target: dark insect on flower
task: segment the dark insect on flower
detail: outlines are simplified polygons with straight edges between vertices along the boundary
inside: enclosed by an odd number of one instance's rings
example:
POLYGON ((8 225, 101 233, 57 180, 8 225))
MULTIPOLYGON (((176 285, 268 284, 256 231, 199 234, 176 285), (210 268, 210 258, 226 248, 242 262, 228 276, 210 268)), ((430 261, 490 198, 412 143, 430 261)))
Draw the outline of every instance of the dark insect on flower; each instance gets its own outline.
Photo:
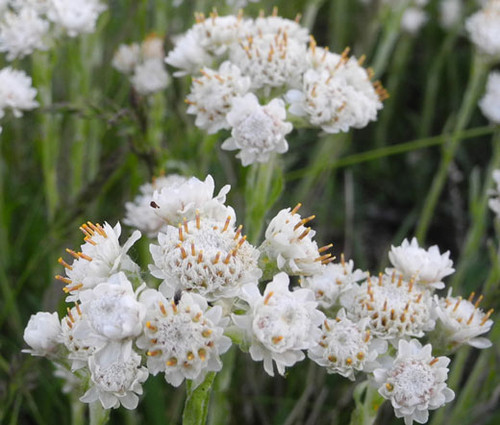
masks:
POLYGON ((182 290, 177 290, 174 296, 174 298, 173 300, 175 305, 178 305, 182 296, 182 290))

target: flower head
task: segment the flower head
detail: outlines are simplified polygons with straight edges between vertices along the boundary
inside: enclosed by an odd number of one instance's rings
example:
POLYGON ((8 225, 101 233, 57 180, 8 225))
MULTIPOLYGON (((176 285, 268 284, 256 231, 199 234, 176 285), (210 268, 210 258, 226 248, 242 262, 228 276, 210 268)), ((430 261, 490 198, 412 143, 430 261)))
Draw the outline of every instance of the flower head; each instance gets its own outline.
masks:
POLYGON ((168 301, 160 292, 153 290, 147 290, 141 296, 141 302, 147 307, 146 322, 143 335, 138 339, 137 343, 140 348, 147 350, 148 359, 147 366, 151 374, 155 375, 160 372, 164 372, 166 381, 177 388, 186 379, 194 380, 195 385, 200 384, 204 379, 207 372, 221 370, 222 366, 219 356, 228 350, 231 345, 231 340, 222 334, 229 319, 222 317, 222 309, 218 305, 209 309, 205 299, 199 295, 183 292, 178 300, 168 301))
POLYGON ((133 43, 129 45, 121 44, 118 48, 113 57, 112 62, 112 66, 120 72, 123 73, 128 74, 132 73, 135 67, 138 63, 140 59, 140 55, 141 51, 140 47, 138 43, 133 43))
POLYGON ((379 387, 378 392, 386 399, 390 400, 394 409, 397 418, 404 417, 405 425, 411 425, 414 421, 425 424, 428 420, 428 411, 436 409, 454 399, 454 392, 446 386, 448 370, 447 366, 450 360, 446 357, 432 357, 432 348, 429 343, 423 347, 418 340, 413 339, 408 342, 404 340, 399 340, 398 352, 397 356, 387 368, 379 368, 374 371, 375 380, 379 387))
POLYGON ((226 116, 227 123, 232 127, 231 137, 222 144, 222 149, 230 150, 241 149, 236 156, 241 159, 242 165, 246 166, 255 162, 267 162, 272 152, 283 153, 289 150, 285 135, 292 131, 293 127, 291 123, 285 122, 286 114, 284 102, 280 99, 274 99, 266 105, 261 106, 256 96, 252 93, 248 93, 244 96, 233 100, 231 111, 226 116))
POLYGON ((15 117, 22 117, 22 110, 30 110, 39 106, 38 102, 34 99, 38 91, 32 87, 32 79, 23 71, 16 70, 10 67, 7 67, 0 70, 0 118, 2 118, 7 108, 11 109, 15 117))
POLYGON ((290 278, 284 273, 279 273, 266 287, 262 296, 255 284, 246 285, 243 289, 242 298, 250 305, 247 315, 232 315, 234 323, 245 332, 245 336, 250 346, 249 351, 253 361, 263 361, 265 370, 270 376, 274 376, 273 361, 275 362, 279 374, 284 375, 286 367, 290 367, 305 357, 302 350, 307 350, 316 345, 320 337, 319 326, 326 316, 316 309, 317 304, 314 300, 314 294, 308 289, 301 289, 291 292, 288 287, 290 278))
POLYGON ((162 90, 166 88, 170 81, 169 76, 162 61, 158 59, 153 58, 136 65, 133 75, 131 77, 131 82, 136 91, 140 94, 146 96, 162 90))
POLYGON ((492 123, 496 124, 500 124, 500 72, 496 71, 493 71, 489 74, 486 86, 486 91, 484 95, 479 102, 479 106, 483 115, 489 119, 492 123))
POLYGON ((466 21, 465 26, 471 41, 480 52, 493 60, 498 60, 500 57, 500 0, 489 0, 484 6, 483 8, 471 16, 466 21))
POLYGON ((61 327, 57 313, 39 312, 31 317, 24 331, 23 337, 25 341, 31 348, 31 349, 23 351, 36 356, 45 356, 54 352, 59 345, 61 334, 61 327))
POLYGON ((99 16, 107 7, 98 0, 87 0, 83 2, 80 0, 52 0, 47 15, 50 20, 55 24, 61 27, 70 37, 74 37, 80 34, 91 33, 95 31, 96 22, 99 16))

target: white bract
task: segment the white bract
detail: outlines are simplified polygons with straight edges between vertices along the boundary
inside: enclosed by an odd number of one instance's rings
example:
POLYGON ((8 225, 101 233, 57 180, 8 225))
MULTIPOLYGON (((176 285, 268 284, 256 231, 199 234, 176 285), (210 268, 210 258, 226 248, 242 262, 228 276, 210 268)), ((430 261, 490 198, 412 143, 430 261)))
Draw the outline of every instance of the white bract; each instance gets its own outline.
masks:
POLYGON ((58 316, 56 312, 52 313, 44 312, 39 312, 29 318, 30 319, 24 331, 23 339, 32 349, 22 351, 37 356, 47 356, 54 352, 58 347, 61 335, 61 328, 58 316))
POLYGON ((413 339, 409 342, 403 340, 399 341, 397 356, 387 368, 380 368, 373 371, 375 380, 379 387, 378 392, 386 399, 390 400, 397 418, 403 417, 406 425, 410 425, 415 421, 420 424, 428 421, 429 410, 433 410, 438 408, 454 399, 454 392, 446 386, 446 381, 450 359, 446 357, 433 357, 431 344, 422 347, 419 341, 413 339))
POLYGON ((189 178, 179 175, 174 174, 166 176, 161 176, 153 179, 153 183, 146 183, 139 188, 140 193, 135 197, 133 202, 128 202, 125 204, 126 212, 125 218, 123 222, 128 225, 136 228, 151 238, 156 237, 158 233, 167 223, 155 211, 151 204, 154 192, 159 191, 164 188, 170 188, 177 187, 186 182, 189 178))
POLYGON ((323 313, 316 309, 317 304, 314 300, 314 294, 308 289, 301 289, 291 292, 288 287, 290 278, 284 273, 279 273, 266 287, 263 296, 259 292, 258 287, 254 284, 247 285, 243 288, 242 297, 250 306, 247 315, 232 315, 234 323, 244 331, 251 357, 255 361, 263 361, 265 370, 270 376, 274 376, 273 361, 275 362, 279 374, 284 375, 286 367, 292 366, 297 362, 303 360, 305 356, 302 350, 307 350, 317 345, 321 333, 319 327, 325 317, 323 313))
POLYGON ((490 331, 494 321, 488 319, 494 310, 491 310, 486 313, 478 307, 483 297, 481 296, 473 303, 474 292, 468 300, 463 300, 462 297, 451 297, 451 288, 447 297, 441 298, 436 295, 434 299, 435 303, 437 317, 439 320, 438 327, 444 340, 443 344, 449 345, 452 349, 458 346, 465 344, 482 349, 490 347, 493 344, 486 338, 478 336, 490 331))
POLYGON ((131 410, 137 407, 139 399, 138 395, 142 394, 142 384, 148 377, 148 373, 146 368, 140 366, 141 362, 141 357, 134 352, 128 358, 116 360, 109 364, 105 365, 96 362, 93 356, 89 360, 89 367, 91 374, 91 387, 79 400, 86 403, 92 403, 99 400, 104 409, 117 408, 121 406, 131 410))
POLYGON ((227 61, 221 65, 217 71, 205 67, 201 72, 202 76, 193 80, 190 93, 187 97, 186 101, 189 105, 187 112, 196 115, 196 119, 195 123, 197 127, 207 130, 210 135, 222 129, 227 129, 231 127, 226 118, 227 114, 231 111, 233 100, 246 94, 250 87, 250 78, 241 75, 240 69, 235 65, 227 61))
POLYGON ((471 41, 480 52, 494 61, 500 59, 500 0, 490 0, 483 8, 471 16, 466 21, 465 26, 471 41))
POLYGON ((355 381, 355 371, 360 371, 369 372, 375 369, 379 364, 375 361, 378 355, 384 353, 387 349, 387 342, 382 340, 371 338, 370 332, 367 328, 368 323, 368 319, 363 319, 356 323, 350 320, 346 317, 345 310, 341 309, 337 315, 336 320, 326 319, 322 326, 322 334, 318 345, 312 348, 308 352, 308 357, 321 366, 325 367, 328 373, 336 373, 355 381))
MULTIPOLYGON (((442 279, 454 272, 453 265, 453 261, 449 259, 450 251, 441 254, 438 245, 432 246, 426 250, 423 248, 419 247, 417 239, 413 238, 410 243, 406 238, 399 247, 392 246, 389 254, 389 258, 396 271, 401 274, 405 280, 409 280, 414 279, 416 283, 428 288, 442 289, 445 285, 442 279)), ((386 273, 391 274, 394 269, 387 269, 386 273)))
POLYGON ((0 119, 5 115, 5 109, 11 109, 11 110, 15 117, 21 117, 24 110, 30 110, 39 106, 39 103, 34 99, 38 91, 32 87, 32 80, 24 71, 16 70, 10 67, 7 67, 0 70, 0 119))
POLYGON ((177 184, 173 181, 171 185, 155 190, 151 204, 155 210, 156 214, 168 224, 176 226, 185 219, 189 221, 194 219, 198 210, 201 217, 224 221, 227 216, 232 216, 232 221, 236 219, 234 211, 231 207, 225 205, 226 195, 230 189, 230 185, 225 185, 214 198, 215 182, 209 174, 203 182, 195 177, 191 177, 187 181, 177 184))
POLYGON ((177 290, 184 290, 195 291, 211 302, 221 298, 231 298, 239 295, 242 285, 251 282, 257 282, 262 273, 258 266, 259 251, 246 241, 246 237, 241 236, 241 226, 235 230, 229 215, 225 222, 208 219, 202 219, 198 216, 195 220, 185 222, 177 228, 169 225, 165 233, 159 233, 158 238, 159 245, 151 245, 150 249, 153 257, 154 265, 149 265, 152 275, 164 280, 161 287, 167 297, 172 297, 177 290))
POLYGON ((273 153, 285 153, 288 149, 288 144, 284 136, 293 130, 292 123, 285 122, 286 116, 285 103, 280 99, 274 99, 262 107, 254 93, 248 93, 243 97, 233 99, 231 111, 226 116, 227 123, 232 127, 231 137, 224 142, 221 147, 226 150, 240 150, 236 157, 240 158, 244 167, 255 162, 267 162, 273 153))
POLYGON ((486 86, 486 91, 484 95, 479 102, 479 106, 484 116, 490 120, 494 124, 500 124, 500 71, 493 71, 489 74, 486 86))
POLYGON ((166 381, 177 388, 186 379, 192 380, 195 386, 199 385, 204 379, 208 372, 218 372, 223 367, 219 357, 231 347, 231 340, 223 335, 224 329, 228 322, 228 318, 222 318, 222 308, 218 306, 209 308, 206 300, 199 295, 183 292, 179 299, 168 301, 160 292, 153 290, 147 290, 142 294, 140 299, 147 309, 144 333, 137 341, 137 345, 142 349, 147 350, 147 366, 150 373, 154 375, 160 372, 164 372, 166 381))

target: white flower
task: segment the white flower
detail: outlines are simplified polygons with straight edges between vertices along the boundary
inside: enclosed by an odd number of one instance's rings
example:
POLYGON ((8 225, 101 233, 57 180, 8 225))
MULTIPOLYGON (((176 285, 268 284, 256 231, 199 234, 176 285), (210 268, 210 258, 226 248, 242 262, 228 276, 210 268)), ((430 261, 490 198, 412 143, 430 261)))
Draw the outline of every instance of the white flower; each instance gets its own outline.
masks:
POLYGON ((492 60, 496 60, 500 58, 500 0, 491 0, 483 6, 483 8, 471 16, 466 21, 465 26, 471 41, 479 51, 485 55, 489 56, 492 60))
POLYGON ((52 0, 50 8, 47 13, 48 18, 55 24, 62 27, 70 37, 74 37, 80 34, 91 33, 95 31, 96 22, 101 12, 107 7, 98 0, 52 0))
POLYGON ((129 45, 121 44, 118 49, 115 53, 112 60, 112 66, 120 72, 127 74, 132 73, 136 65, 139 61, 140 57, 140 46, 136 43, 134 43, 129 45))
POLYGON ((126 212, 125 218, 123 222, 128 225, 136 228, 151 238, 156 237, 161 228, 166 226, 166 222, 157 214, 151 204, 154 192, 159 191, 163 188, 171 188, 176 187, 186 182, 188 178, 175 174, 165 176, 161 176, 153 179, 153 183, 146 183, 139 188, 140 194, 136 196, 133 202, 128 202, 125 204, 126 212))
POLYGON ((393 340, 409 336, 422 337, 425 331, 431 330, 436 326, 432 314, 432 300, 429 290, 419 290, 414 283, 405 281, 402 276, 396 277, 394 272, 391 276, 380 274, 378 279, 369 279, 360 285, 356 285, 350 290, 341 295, 340 299, 341 303, 346 309, 349 318, 356 321, 369 317, 369 327, 374 336, 389 340, 393 340))
POLYGON ((413 339, 409 342, 403 340, 399 340, 398 355, 387 369, 375 369, 374 374, 376 382, 380 386, 378 392, 385 398, 391 401, 397 418, 404 417, 405 425, 410 425, 415 421, 419 423, 427 423, 429 410, 437 409, 454 398, 454 392, 446 386, 448 370, 447 366, 450 360, 446 357, 433 357, 430 343, 422 347, 419 341, 413 339))
POLYGON ((489 119, 492 123, 496 124, 500 124, 500 72, 496 71, 493 71, 489 74, 486 86, 486 90, 485 94, 479 102, 479 106, 483 115, 489 119))
POLYGON ((163 61, 165 56, 164 52, 163 43, 163 38, 159 36, 154 33, 147 36, 144 40, 141 45, 141 54, 143 59, 146 60, 153 59, 157 59, 163 61))
POLYGON ((304 59, 306 54, 306 45, 297 41, 293 38, 288 38, 286 31, 275 34, 259 34, 231 46, 229 59, 240 68, 243 75, 248 75, 251 79, 251 85, 253 89, 265 88, 268 93, 271 88, 285 86, 292 87, 296 87, 300 85, 300 79, 302 74, 307 68, 307 63, 304 59))
POLYGON ((338 298, 340 294, 351 288, 354 283, 367 278, 368 274, 359 269, 354 270, 354 264, 352 259, 345 263, 343 253, 341 259, 341 263, 328 263, 321 273, 301 279, 301 287, 308 288, 314 292, 316 299, 321 307, 328 309, 336 305, 338 298))
POLYGON ((66 302, 78 300, 82 293, 100 283, 105 282, 114 274, 120 271, 124 271, 136 274, 139 269, 126 253, 141 236, 140 231, 135 231, 122 247, 119 242, 119 237, 121 233, 121 226, 118 222, 113 229, 107 222, 103 226, 89 222, 79 227, 85 235, 84 239, 85 243, 81 247, 81 251, 77 252, 66 249, 75 259, 71 265, 60 258, 59 262, 66 268, 66 277, 58 275, 56 278, 67 284, 63 289, 68 295, 66 302))
MULTIPOLYGON (((389 258, 392 264, 398 273, 402 274, 405 280, 414 279, 416 283, 423 285, 425 287, 439 289, 444 288, 443 278, 453 273, 453 261, 449 259, 450 252, 448 251, 441 255, 438 245, 432 246, 426 250, 423 248, 419 247, 417 239, 413 238, 410 243, 406 238, 399 247, 392 246, 389 254, 389 258)), ((390 274, 394 269, 387 269, 386 273, 390 274)))
POLYGON ((44 312, 39 312, 31 317, 24 331, 24 341, 32 348, 29 350, 23 350, 23 352, 29 353, 35 356, 45 356, 54 352, 59 345, 59 341, 61 334, 61 328, 58 316, 56 312, 52 313, 44 312))
POLYGON ((249 312, 245 315, 231 315, 234 323, 245 331, 245 335, 250 346, 249 350, 251 357, 254 361, 263 361, 265 370, 270 376, 274 376, 273 361, 275 362, 279 374, 284 375, 286 367, 292 366, 297 362, 303 360, 305 356, 302 350, 308 350, 316 345, 321 333, 319 327, 325 317, 323 313, 316 309, 317 304, 314 300, 314 294, 308 289, 299 289, 293 292, 288 290, 289 278, 285 273, 279 273, 266 287, 262 296, 255 284, 246 285, 243 289, 242 298, 249 303, 249 312))
POLYGON ((316 232, 304 225, 316 217, 314 215, 304 219, 297 212, 301 205, 299 204, 292 210, 289 208, 281 210, 271 221, 268 226, 265 233, 265 240, 259 249, 270 259, 277 261, 278 268, 292 275, 313 275, 323 273, 324 269, 324 265, 332 261, 331 254, 326 254, 322 255, 321 253, 328 249, 331 245, 318 249, 317 243, 313 239, 316 232))
POLYGON ((427 22, 428 18, 427 13, 421 9, 417 7, 410 7, 405 10, 402 16, 401 21, 401 26, 402 30, 412 35, 416 35, 423 25, 427 22))
POLYGON ((172 297, 177 290, 185 290, 194 291, 202 295, 209 301, 214 301, 221 298, 231 298, 239 295, 242 285, 251 282, 257 282, 262 273, 257 264, 259 255, 259 251, 246 241, 246 236, 242 237, 241 232, 242 226, 235 230, 229 215, 225 222, 208 219, 202 219, 198 216, 195 220, 185 222, 177 228, 168 226, 165 233, 159 233, 158 238, 159 245, 151 245, 150 249, 153 257, 154 265, 149 265, 152 275, 163 280, 161 287, 167 297, 172 297))
POLYGON ((224 221, 230 215, 234 221, 235 217, 234 210, 230 207, 225 205, 226 195, 230 189, 230 185, 223 186, 218 195, 214 197, 214 192, 215 184, 212 176, 208 175, 204 181, 192 177, 184 182, 177 183, 173 182, 169 185, 161 188, 153 193, 153 200, 150 205, 155 209, 156 214, 168 224, 176 226, 183 221, 184 218, 189 221, 195 218, 196 211, 199 211, 201 217, 224 221))
POLYGON ((143 95, 149 95, 162 90, 168 86, 170 79, 162 61, 158 59, 149 59, 139 64, 134 68, 134 73, 131 78, 131 82, 137 92, 143 95))
POLYGON ((47 48, 45 41, 49 28, 49 23, 40 17, 36 11, 29 6, 21 8, 17 13, 6 11, 0 24, 0 52, 7 52, 7 60, 11 61, 17 58, 21 58, 32 53, 35 50, 46 50, 47 48))
POLYGON ((283 153, 289 150, 285 135, 292 131, 293 127, 291 123, 285 122, 286 114, 284 102, 280 99, 274 99, 266 105, 261 106, 256 96, 252 93, 248 93, 243 97, 234 99, 231 110, 226 117, 227 122, 232 127, 231 137, 222 144, 222 149, 229 150, 241 149, 236 157, 240 158, 244 167, 255 162, 267 162, 272 152, 283 153))
POLYGON ((227 129, 231 127, 227 121, 226 116, 231 109, 233 100, 234 99, 247 93, 250 87, 250 79, 241 75, 241 72, 237 66, 227 61, 220 66, 218 72, 205 67, 202 71, 203 76, 193 80, 191 88, 191 92, 187 97, 186 101, 189 105, 187 112, 196 115, 196 119, 195 123, 197 127, 204 129, 210 134, 215 133, 221 129, 227 129))
POLYGON ((280 17, 273 13, 273 15, 265 17, 261 16, 254 20, 253 24, 250 28, 254 35, 265 34, 269 34, 273 36, 286 33, 286 38, 295 40, 298 44, 306 44, 309 40, 309 32, 307 28, 300 25, 297 20, 292 20, 280 17))
POLYGON ((500 169, 499 171, 498 169, 493 171, 493 180, 495 181, 496 185, 496 189, 490 191, 490 195, 491 197, 489 200, 489 204, 488 202, 490 209, 498 216, 496 217, 500 217, 500 169))
POLYGON ((436 311, 440 326, 439 327, 445 339, 444 343, 451 344, 451 349, 456 346, 466 344, 478 348, 488 348, 493 344, 486 338, 478 336, 487 332, 491 329, 493 322, 489 318, 493 311, 492 309, 486 313, 477 307, 483 298, 481 295, 474 304, 472 302, 475 294, 473 292, 468 300, 464 300, 460 297, 451 297, 451 288, 446 298, 441 298, 436 295, 434 299, 436 311))
POLYGON ((326 319, 322 326, 322 334, 318 345, 312 348, 308 352, 308 357, 321 366, 325 367, 328 373, 336 373, 353 380, 355 379, 354 371, 361 371, 370 372, 379 364, 375 361, 378 355, 384 353, 387 349, 387 342, 379 339, 372 339, 368 329, 367 331, 368 319, 363 319, 356 323, 350 320, 346 317, 345 310, 343 308, 338 312, 336 320, 326 319))
POLYGON ((16 70, 9 67, 7 67, 0 70, 0 118, 4 117, 4 110, 10 107, 15 117, 22 117, 22 110, 30 110, 39 106, 38 102, 34 99, 37 93, 36 89, 32 88, 32 79, 23 71, 16 70))
POLYGON ((104 365, 97 363, 93 356, 89 360, 89 369, 91 373, 91 387, 79 400, 86 403, 92 403, 99 400, 104 409, 117 408, 121 405, 126 408, 131 410, 136 408, 139 400, 138 395, 142 395, 142 383, 146 381, 148 377, 148 373, 146 367, 140 367, 141 357, 134 352, 126 359, 120 359, 115 361, 110 364, 104 365))
POLYGON ((441 26, 446 29, 449 29, 455 26, 461 21, 463 8, 462 0, 440 0, 439 7, 440 16, 439 14, 440 22, 441 26))
POLYGON ((192 380, 197 387, 204 379, 207 372, 218 372, 223 367, 219 357, 231 347, 231 340, 223 335, 224 329, 228 322, 228 318, 222 318, 222 308, 218 306, 209 308, 206 300, 199 295, 183 292, 178 300, 167 301, 165 297, 159 292, 154 290, 147 290, 141 296, 141 302, 147 307, 146 324, 143 335, 138 339, 137 344, 141 349, 146 349, 148 357, 147 364, 150 373, 154 375, 160 372, 164 372, 166 381, 177 388, 186 379, 192 380))

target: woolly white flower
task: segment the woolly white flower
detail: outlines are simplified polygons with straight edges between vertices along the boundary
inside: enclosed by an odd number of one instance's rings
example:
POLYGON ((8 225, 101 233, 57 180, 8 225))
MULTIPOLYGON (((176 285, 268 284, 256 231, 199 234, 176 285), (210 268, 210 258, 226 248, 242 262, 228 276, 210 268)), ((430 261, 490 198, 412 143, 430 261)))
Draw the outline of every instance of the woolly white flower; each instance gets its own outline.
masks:
POLYGON ((316 217, 314 215, 304 219, 297 212, 301 205, 299 204, 292 210, 289 208, 281 210, 271 221, 268 226, 265 233, 265 240, 259 249, 270 259, 277 261, 278 268, 292 275, 312 275, 324 273, 324 265, 331 261, 331 254, 322 255, 321 253, 330 248, 331 244, 319 249, 313 238, 316 232, 304 225, 316 217))
POLYGON ((215 184, 212 176, 208 175, 204 181, 192 177, 183 183, 177 184, 175 182, 154 192, 151 205, 155 210, 156 214, 168 224, 176 226, 183 221, 184 218, 189 221, 194 219, 197 210, 203 218, 212 218, 216 220, 225 220, 227 216, 231 216, 234 221, 235 215, 234 211, 231 207, 224 205, 226 199, 226 195, 230 189, 230 185, 223 186, 218 195, 214 197, 214 192, 215 184))
POLYGON ((490 0, 483 8, 471 16, 466 21, 465 26, 471 41, 480 52, 494 60, 500 59, 500 0, 490 0))
POLYGON ((153 179, 153 183, 146 183, 139 188, 140 194, 136 196, 133 202, 128 202, 125 204, 126 212, 125 218, 123 222, 128 225, 136 228, 151 238, 156 237, 161 228, 167 225, 165 221, 156 214, 153 207, 151 207, 151 203, 154 191, 159 191, 163 188, 169 188, 176 187, 186 182, 188 178, 175 174, 165 176, 161 176, 153 179))
POLYGON ((21 58, 32 53, 35 50, 46 50, 47 46, 44 41, 49 29, 49 23, 40 17, 34 9, 28 6, 21 9, 15 13, 10 11, 6 11, 0 24, 0 52, 7 52, 7 60, 11 61, 17 58, 21 58))
POLYGON ((139 61, 140 57, 140 46, 136 43, 128 45, 121 44, 118 49, 115 53, 112 60, 112 66, 120 72, 127 74, 132 73, 136 65, 139 61))
POLYGON ((308 352, 308 357, 321 366, 325 367, 328 373, 336 373, 353 380, 355 379, 354 371, 362 371, 369 372, 375 369, 378 365, 376 358, 387 350, 387 342, 379 339, 372 339, 369 330, 367 330, 368 319, 363 319, 356 323, 350 320, 346 317, 345 310, 342 309, 338 312, 336 320, 326 319, 322 326, 322 334, 318 345, 312 348, 308 352))
POLYGON ((81 245, 81 251, 77 252, 66 249, 75 259, 70 266, 61 257, 58 262, 66 268, 66 277, 59 275, 55 277, 68 285, 63 290, 68 293, 67 302, 78 300, 82 293, 109 279, 110 276, 120 271, 124 271, 132 273, 137 273, 139 269, 126 253, 141 236, 140 231, 135 231, 122 247, 119 242, 121 227, 118 222, 113 229, 107 222, 103 226, 89 222, 79 227, 85 235, 85 244, 81 245))
POLYGON ((500 124, 500 72, 496 71, 493 71, 489 74, 486 86, 486 90, 485 94, 479 102, 479 106, 483 115, 489 119, 492 123, 496 124, 500 124))
POLYGON ((455 26, 461 21, 463 8, 462 0, 440 0, 439 7, 440 16, 439 14, 440 22, 441 26, 446 29, 449 29, 455 26))
POLYGON ((253 34, 254 35, 265 34, 269 34, 273 36, 286 33, 286 38, 295 40, 298 44, 306 44, 309 40, 309 32, 307 28, 300 25, 298 20, 292 20, 280 17, 275 14, 271 16, 260 16, 252 22, 254 23, 250 28, 253 34))
POLYGON ((159 36, 154 33, 147 36, 144 40, 141 45, 141 54, 143 59, 146 60, 153 59, 157 59, 163 61, 164 59, 164 55, 163 38, 159 36))
POLYGON ((22 110, 30 110, 39 106, 38 102, 34 99, 38 91, 32 87, 32 79, 23 71, 16 70, 9 67, 7 67, 0 70, 0 118, 4 117, 4 110, 8 108, 11 109, 15 117, 22 117, 22 110))
POLYGON ((265 370, 270 376, 274 376, 273 361, 275 362, 279 374, 284 375, 286 367, 292 366, 297 362, 303 360, 305 356, 302 350, 308 350, 315 346, 319 340, 321 333, 319 326, 325 318, 324 314, 316 309, 317 304, 314 300, 314 294, 308 289, 299 289, 293 292, 288 289, 289 277, 284 273, 279 273, 266 287, 263 295, 261 295, 256 284, 250 284, 243 287, 242 298, 249 303, 249 312, 245 315, 232 315, 233 322, 243 330, 250 346, 249 351, 253 361, 263 361, 265 370))
POLYGON ((367 278, 369 274, 359 269, 354 270, 354 264, 352 259, 345 263, 343 253, 341 259, 341 263, 329 263, 323 269, 322 273, 316 274, 312 276, 301 279, 301 286, 312 290, 320 306, 326 309, 333 307, 336 303, 340 294, 351 288, 354 283, 367 278))
POLYGON ((243 98, 234 98, 231 111, 226 116, 227 123, 232 127, 231 137, 222 144, 222 149, 229 150, 241 149, 236 157, 240 158, 244 167, 255 162, 267 162, 272 152, 283 153, 289 150, 285 135, 292 131, 293 127, 291 123, 285 122, 286 116, 286 111, 284 103, 281 99, 274 99, 266 105, 261 106, 256 96, 252 93, 247 93, 243 98))
POLYGON ((369 326, 373 335, 384 339, 393 340, 407 336, 422 337, 425 331, 434 330, 435 324, 432 313, 432 300, 429 290, 420 290, 414 285, 413 281, 407 282, 403 280, 402 276, 396 277, 394 272, 391 276, 380 274, 378 279, 372 281, 371 278, 341 295, 340 299, 341 303, 345 308, 350 319, 356 321, 369 317, 369 326))
POLYGON ((187 112, 196 115, 196 119, 195 123, 197 127, 204 129, 210 134, 215 133, 221 129, 227 129, 231 127, 227 121, 226 116, 231 109, 233 100, 234 99, 247 93, 250 87, 250 79, 241 75, 241 72, 237 66, 227 61, 220 66, 218 72, 207 68, 202 69, 202 76, 194 80, 191 88, 191 92, 187 97, 186 101, 189 105, 187 112))
POLYGON ((91 33, 95 31, 96 22, 101 12, 107 7, 98 0, 52 0, 50 8, 47 13, 48 18, 54 23, 62 28, 70 37, 74 37, 80 34, 87 33, 91 33))
POLYGON ((307 68, 307 63, 304 59, 306 52, 306 46, 293 38, 289 39, 286 32, 274 34, 260 34, 232 46, 230 52, 229 59, 240 68, 243 75, 248 75, 251 79, 251 84, 253 89, 265 88, 268 93, 272 87, 280 87, 284 86, 293 87, 298 87, 300 84, 300 78, 302 74, 307 68))
POLYGON ((29 318, 30 319, 24 331, 23 339, 32 348, 28 350, 23 350, 23 352, 29 353, 35 356, 45 356, 55 351, 58 346, 61 333, 61 328, 58 316, 56 312, 52 313, 44 312, 39 312, 29 318))
MULTIPOLYGON (((110 277, 108 281, 100 284, 91 290, 81 293, 80 298, 84 319, 76 323, 74 333, 75 337, 81 340, 85 345, 98 347, 97 352, 100 364, 106 364, 118 358, 126 359, 130 354, 132 339, 140 335, 142 331, 142 324, 145 314, 145 307, 137 301, 137 294, 124 274, 120 272, 110 277)), ((141 286, 137 292, 143 288, 141 286)))
POLYGON ((149 59, 137 65, 134 70, 134 73, 131 78, 131 82, 137 92, 143 95, 149 95, 162 90, 168 86, 169 82, 169 77, 161 60, 157 59, 149 59))
POLYGON ((177 228, 169 226, 164 233, 159 233, 158 238, 159 245, 151 245, 150 249, 153 257, 154 265, 150 265, 151 274, 163 280, 161 287, 167 297, 172 297, 177 290, 186 290, 198 292, 209 301, 214 301, 220 298, 231 298, 239 295, 242 285, 251 282, 257 282, 262 273, 257 264, 259 255, 259 251, 246 241, 246 236, 242 237, 241 232, 242 226, 235 230, 230 217, 224 222, 197 217, 194 221, 185 222, 177 228))
MULTIPOLYGON (((414 279, 417 283, 429 288, 442 289, 444 286, 443 278, 453 273, 453 261, 449 259, 450 252, 448 251, 441 255, 438 245, 432 246, 426 250, 423 248, 419 247, 417 239, 413 238, 410 243, 406 238, 399 247, 392 246, 389 254, 389 258, 392 264, 398 273, 402 274, 405 280, 414 279)), ((390 274, 394 269, 387 269, 386 273, 390 274)))
POLYGON ((401 21, 401 26, 402 30, 412 35, 416 35, 423 25, 427 22, 428 18, 427 13, 421 9, 417 7, 410 7, 405 10, 402 16, 401 21))
POLYGON ((413 339, 409 342, 403 340, 399 340, 398 355, 386 369, 375 369, 374 374, 376 382, 380 386, 378 392, 385 398, 391 401, 397 418, 404 417, 405 425, 410 425, 415 421, 419 423, 427 423, 429 411, 438 408, 454 399, 454 392, 446 386, 446 382, 448 371, 449 357, 433 357, 430 343, 422 347, 419 341, 413 339))
POLYGON ((485 313, 478 307, 483 297, 481 295, 473 304, 474 292, 468 300, 463 300, 462 297, 451 297, 451 288, 446 298, 441 298, 436 295, 434 299, 435 301, 436 312, 439 319, 439 327, 445 343, 451 345, 451 348, 465 344, 478 348, 488 348, 493 344, 486 338, 478 336, 487 332, 491 329, 493 322, 489 318, 493 311, 492 309, 485 313))
POLYGON ((500 170, 494 170, 492 175, 494 180, 496 184, 496 189, 490 191, 490 195, 491 197, 488 204, 490 208, 497 216, 498 217, 500 217, 500 170))
POLYGON ((148 373, 146 367, 140 367, 141 358, 137 353, 133 353, 126 359, 120 359, 106 365, 98 364, 92 356, 89 360, 89 369, 91 373, 91 387, 79 400, 86 403, 92 403, 99 400, 104 409, 117 408, 121 406, 131 410, 137 407, 139 399, 138 395, 142 395, 142 383, 146 381, 148 377, 148 373))
POLYGON ((164 372, 166 381, 177 388, 186 379, 192 380, 197 387, 204 379, 207 372, 218 372, 223 367, 219 357, 231 347, 231 340, 223 335, 224 329, 228 322, 228 318, 222 318, 222 308, 218 306, 209 308, 205 299, 199 295, 183 292, 178 300, 167 301, 165 297, 159 292, 154 290, 147 290, 141 296, 141 301, 147 307, 146 324, 143 335, 138 339, 137 344, 141 349, 146 349, 148 357, 147 364, 150 373, 154 375, 160 372, 164 372))

